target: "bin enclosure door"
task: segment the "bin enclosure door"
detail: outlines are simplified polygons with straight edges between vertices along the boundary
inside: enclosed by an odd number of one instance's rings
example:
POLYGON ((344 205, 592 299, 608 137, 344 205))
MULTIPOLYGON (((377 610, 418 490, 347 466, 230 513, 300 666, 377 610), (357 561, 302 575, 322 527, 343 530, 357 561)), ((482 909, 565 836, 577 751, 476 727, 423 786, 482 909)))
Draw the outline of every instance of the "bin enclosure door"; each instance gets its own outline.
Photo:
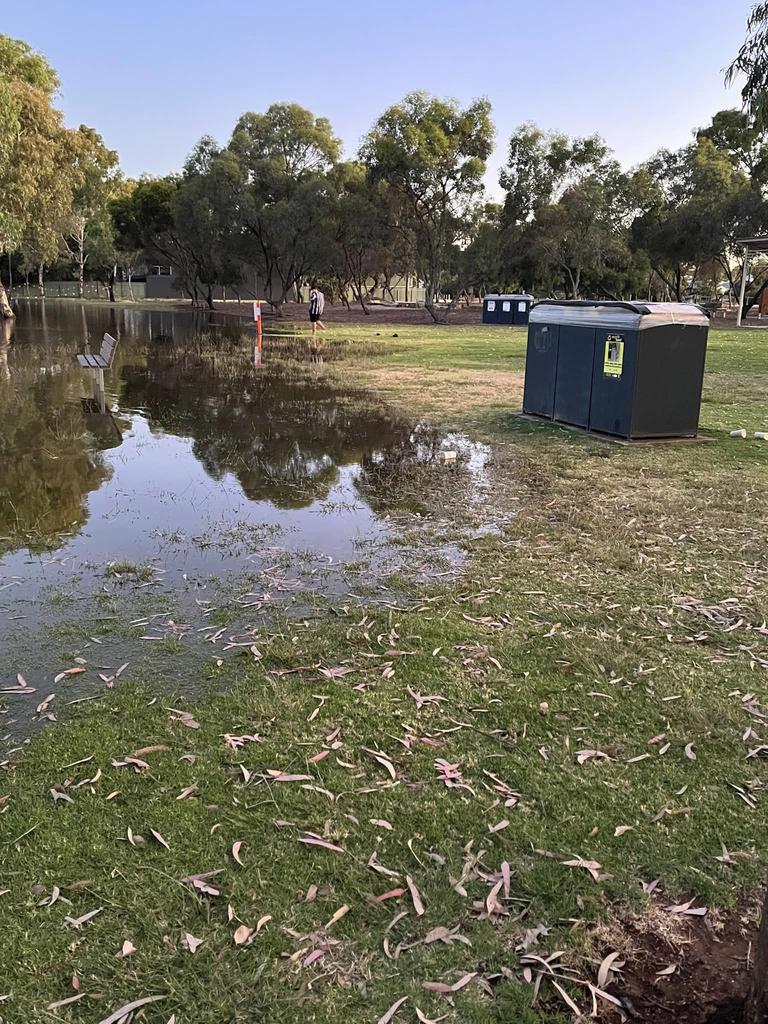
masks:
POLYGON ((594 431, 625 437, 630 436, 637 346, 637 333, 632 331, 612 330, 596 330, 592 396, 589 428, 594 431))
POLYGON ((585 428, 589 425, 595 345, 595 329, 591 327, 561 325, 560 330, 555 395, 554 420, 585 428))
POLYGON ((552 418, 554 411, 555 385, 558 357, 558 339, 560 328, 556 325, 535 324, 530 327, 528 336, 523 407, 525 413, 552 418))

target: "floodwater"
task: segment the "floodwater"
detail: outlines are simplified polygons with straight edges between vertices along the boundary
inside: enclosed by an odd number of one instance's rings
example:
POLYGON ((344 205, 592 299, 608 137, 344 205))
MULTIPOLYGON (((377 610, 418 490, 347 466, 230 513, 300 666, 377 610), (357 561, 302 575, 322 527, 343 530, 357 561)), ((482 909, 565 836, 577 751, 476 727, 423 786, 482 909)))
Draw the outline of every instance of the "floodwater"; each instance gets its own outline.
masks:
MULTIPOLYGON (((442 439, 422 426, 404 421, 366 393, 332 387, 321 366, 302 365, 299 372, 253 365, 251 344, 241 325, 227 326, 216 315, 93 307, 65 301, 24 304, 0 341, 0 690, 15 686, 18 672, 42 699, 53 690, 52 676, 72 666, 87 668, 66 684, 67 700, 86 697, 125 661, 137 665, 157 643, 203 643, 220 630, 208 651, 213 658, 253 641, 277 608, 309 619, 320 600, 347 600, 361 595, 395 601, 386 578, 407 566, 410 574, 460 573, 457 557, 438 567, 433 554, 420 546, 418 556, 398 542, 386 494, 399 468, 411 461, 437 461, 442 439), (106 414, 91 400, 91 375, 77 366, 76 353, 98 350, 105 330, 120 340, 113 367, 106 375, 106 414)), ((34 695, 1 694, 9 721, 16 721, 16 705, 35 703, 34 695)))

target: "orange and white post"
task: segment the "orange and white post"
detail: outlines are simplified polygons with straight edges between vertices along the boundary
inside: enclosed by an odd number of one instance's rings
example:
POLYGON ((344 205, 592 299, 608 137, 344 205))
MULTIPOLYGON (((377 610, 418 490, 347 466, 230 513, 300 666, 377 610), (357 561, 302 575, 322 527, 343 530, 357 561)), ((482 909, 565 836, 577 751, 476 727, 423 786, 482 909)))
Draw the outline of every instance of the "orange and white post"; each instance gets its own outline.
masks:
POLYGON ((261 301, 259 300, 253 302, 253 312, 256 329, 256 344, 254 348, 254 365, 259 367, 262 363, 263 344, 262 327, 262 320, 261 301))

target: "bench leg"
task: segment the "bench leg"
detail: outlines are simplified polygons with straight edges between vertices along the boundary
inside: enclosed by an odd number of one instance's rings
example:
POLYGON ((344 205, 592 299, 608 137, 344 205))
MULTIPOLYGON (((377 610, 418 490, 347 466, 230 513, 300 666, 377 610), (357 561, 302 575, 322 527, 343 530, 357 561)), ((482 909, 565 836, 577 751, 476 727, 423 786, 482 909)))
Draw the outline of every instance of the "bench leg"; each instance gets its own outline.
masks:
POLYGON ((97 369, 93 371, 93 388, 94 398, 98 403, 101 414, 106 413, 105 387, 103 369, 97 369))

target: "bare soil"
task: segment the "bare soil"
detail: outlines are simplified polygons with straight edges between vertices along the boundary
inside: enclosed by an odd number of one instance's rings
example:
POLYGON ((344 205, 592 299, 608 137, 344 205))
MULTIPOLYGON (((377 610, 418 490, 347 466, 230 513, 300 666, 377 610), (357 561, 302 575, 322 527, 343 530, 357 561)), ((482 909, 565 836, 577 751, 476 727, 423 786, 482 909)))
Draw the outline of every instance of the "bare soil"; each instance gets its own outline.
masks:
MULTIPOLYGON (((342 305, 326 305, 323 317, 324 322, 330 324, 357 324, 374 325, 378 320, 382 323, 420 326, 434 324, 432 318, 424 308, 374 304, 367 307, 368 315, 357 305, 348 309, 342 305)), ((263 303, 263 318, 280 323, 308 323, 308 304, 286 303, 277 314, 271 307, 263 303)), ((482 306, 478 302, 467 307, 462 306, 453 311, 448 318, 448 323, 458 325, 473 325, 482 323, 482 306)), ((244 300, 242 304, 235 302, 216 302, 216 311, 252 319, 252 304, 244 300)))
MULTIPOLYGON (((757 931, 756 921, 745 905, 724 918, 684 918, 674 930, 642 920, 627 925, 627 932, 633 951, 622 974, 616 994, 620 994, 631 1020, 667 1024, 740 1024, 742 1004, 747 992, 757 931), (658 974, 674 964, 676 968, 673 974, 658 974)), ((658 921, 669 920, 669 915, 660 915, 658 921)))

